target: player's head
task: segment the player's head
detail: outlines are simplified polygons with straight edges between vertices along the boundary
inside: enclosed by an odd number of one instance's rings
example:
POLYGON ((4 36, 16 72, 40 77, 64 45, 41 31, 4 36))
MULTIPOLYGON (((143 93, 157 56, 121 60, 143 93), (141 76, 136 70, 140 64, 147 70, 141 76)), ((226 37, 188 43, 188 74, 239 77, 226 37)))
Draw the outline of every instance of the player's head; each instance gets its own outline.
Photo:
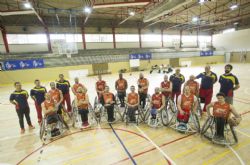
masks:
POLYGON ((205 72, 209 72, 211 69, 212 68, 208 65, 206 65, 205 68, 205 72))
POLYGON ((50 82, 50 85, 51 89, 55 89, 56 87, 55 82, 50 82))
POLYGON ((64 75, 63 74, 59 74, 59 78, 60 80, 64 80, 64 75))
POLYGON ((139 75, 140 79, 144 78, 144 77, 143 73, 140 73, 139 75))
POLYGON ((168 81, 168 75, 164 75, 164 81, 168 81))
POLYGON ((34 82, 34 83, 37 87, 40 86, 40 80, 36 79, 34 82))
POLYGON ((105 87, 104 91, 107 92, 109 92, 109 86, 105 86, 105 87))
POLYGON ((79 83, 79 78, 77 77, 74 78, 75 83, 79 83))
POLYGON ((156 94, 160 93, 160 89, 161 88, 157 87, 156 86, 155 91, 156 94))
POLYGON ((224 102, 225 100, 225 94, 220 92, 216 94, 217 100, 220 102, 224 102))
POLYGON ((176 74, 180 74, 180 69, 178 67, 175 71, 176 74))
POLYGON ((46 100, 50 100, 51 98, 49 93, 45 93, 44 95, 46 100))
POLYGON ((121 73, 119 73, 119 78, 122 79, 123 78, 123 74, 121 73))
POLYGON ((189 80, 193 80, 191 81, 195 80, 195 76, 194 75, 190 75, 189 80))
POLYGON ((99 73, 98 78, 98 80, 102 80, 102 77, 99 73))
POLYGON ((230 73, 232 71, 233 67, 231 64, 227 64, 225 67, 225 73, 230 73))
POLYGON ((185 86, 184 89, 184 94, 190 94, 190 90, 189 86, 185 86))
POLYGON ((17 90, 21 90, 22 87, 20 82, 15 82, 14 85, 16 89, 17 90))
POLYGON ((131 92, 134 92, 135 90, 135 86, 133 84, 130 88, 131 92))
POLYGON ((82 87, 78 87, 77 90, 78 93, 84 93, 84 89, 82 87))

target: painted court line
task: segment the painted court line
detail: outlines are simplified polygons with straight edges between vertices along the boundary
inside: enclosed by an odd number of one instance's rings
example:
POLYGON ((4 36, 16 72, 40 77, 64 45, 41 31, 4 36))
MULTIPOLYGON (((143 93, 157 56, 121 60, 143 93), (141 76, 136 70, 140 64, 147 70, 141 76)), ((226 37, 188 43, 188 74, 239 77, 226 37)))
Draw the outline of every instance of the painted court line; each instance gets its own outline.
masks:
POLYGON ((133 163, 135 165, 137 164, 133 158, 124 144, 116 132, 112 126, 112 124, 109 124, 109 125, 111 128, 116 137, 119 141, 125 151, 133 163))
POLYGON ((238 129, 235 129, 236 131, 243 135, 248 137, 249 139, 250 137, 250 135, 247 134, 243 132, 238 129))
POLYGON ((241 165, 245 165, 245 163, 239 155, 231 146, 227 145, 227 146, 235 155, 238 159, 240 161, 241 165))
POLYGON ((163 150, 150 139, 140 128, 135 125, 135 126, 140 133, 146 138, 147 138, 148 141, 152 143, 151 144, 157 148, 164 157, 168 160, 170 164, 175 165, 177 164, 163 151, 163 150))

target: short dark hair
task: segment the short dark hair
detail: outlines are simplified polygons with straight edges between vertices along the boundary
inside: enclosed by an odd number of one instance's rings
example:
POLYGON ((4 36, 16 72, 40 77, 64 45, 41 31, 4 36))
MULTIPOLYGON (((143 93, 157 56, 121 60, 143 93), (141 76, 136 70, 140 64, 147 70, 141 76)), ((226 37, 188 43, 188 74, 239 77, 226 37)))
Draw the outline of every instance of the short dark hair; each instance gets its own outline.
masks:
POLYGON ((15 85, 20 84, 20 82, 14 82, 14 86, 17 86, 15 85))
POLYGON ((225 94, 221 92, 220 92, 216 94, 216 97, 221 96, 225 98, 225 94))
POLYGON ((37 83, 35 82, 41 81, 37 79, 33 82, 37 83))
POLYGON ((229 67, 231 71, 233 68, 234 67, 230 64, 228 64, 224 67, 229 67))
POLYGON ((59 74, 59 76, 65 76, 63 74, 59 74))

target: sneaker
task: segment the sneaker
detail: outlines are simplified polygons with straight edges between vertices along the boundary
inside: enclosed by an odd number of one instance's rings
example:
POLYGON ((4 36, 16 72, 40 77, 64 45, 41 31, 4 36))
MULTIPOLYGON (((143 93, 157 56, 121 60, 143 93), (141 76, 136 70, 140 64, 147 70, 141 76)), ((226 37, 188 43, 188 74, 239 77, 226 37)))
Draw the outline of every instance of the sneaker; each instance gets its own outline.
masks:
POLYGON ((29 130, 35 129, 35 127, 33 125, 29 125, 29 130))
POLYGON ((25 129, 21 129, 21 132, 19 133, 24 134, 25 133, 25 129))

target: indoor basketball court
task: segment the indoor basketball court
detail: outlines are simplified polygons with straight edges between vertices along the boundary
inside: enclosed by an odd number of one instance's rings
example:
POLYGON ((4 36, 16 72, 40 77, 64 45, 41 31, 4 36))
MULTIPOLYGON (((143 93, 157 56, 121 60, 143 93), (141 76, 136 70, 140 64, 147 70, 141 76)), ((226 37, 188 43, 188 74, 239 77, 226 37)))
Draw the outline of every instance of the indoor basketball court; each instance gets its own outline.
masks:
POLYGON ((21 164, 25 165, 44 164, 63 164, 67 165, 84 164, 101 164, 105 165, 124 164, 146 164, 150 165, 181 164, 207 165, 214 164, 250 165, 249 153, 250 149, 250 64, 250 28, 250 0, 76 0, 0 0, 0 65, 0 164, 21 164), (169 83, 169 86, 163 86, 164 82, 169 83), (190 82, 196 83, 195 89, 190 82), (130 98, 137 103, 131 102, 130 98))

